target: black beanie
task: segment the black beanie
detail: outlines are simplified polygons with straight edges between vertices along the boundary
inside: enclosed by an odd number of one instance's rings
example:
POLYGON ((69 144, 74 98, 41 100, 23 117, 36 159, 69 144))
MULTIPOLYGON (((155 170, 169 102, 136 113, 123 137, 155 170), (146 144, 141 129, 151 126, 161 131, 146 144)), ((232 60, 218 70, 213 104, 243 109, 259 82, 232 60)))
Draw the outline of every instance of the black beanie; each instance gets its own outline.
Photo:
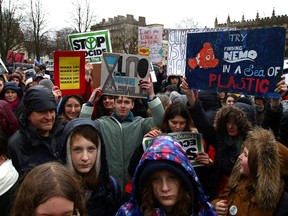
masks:
POLYGON ((24 97, 24 111, 25 109, 27 115, 34 111, 38 112, 43 111, 54 109, 56 109, 57 105, 56 106, 56 101, 53 94, 51 90, 45 87, 40 85, 36 85, 28 89, 24 97))
POLYGON ((29 121, 28 120, 29 115, 34 111, 38 112, 43 111, 54 109, 56 109, 57 105, 56 106, 56 101, 53 94, 51 90, 41 85, 37 85, 30 88, 29 88, 24 96, 24 109, 19 119, 21 127, 22 126, 26 126, 29 121))
POLYGON ((12 90, 16 92, 19 98, 22 98, 23 94, 23 92, 21 88, 16 85, 16 83, 11 81, 12 82, 7 82, 5 83, 3 88, 0 94, 0 99, 3 99, 5 96, 5 92, 8 90, 12 90))

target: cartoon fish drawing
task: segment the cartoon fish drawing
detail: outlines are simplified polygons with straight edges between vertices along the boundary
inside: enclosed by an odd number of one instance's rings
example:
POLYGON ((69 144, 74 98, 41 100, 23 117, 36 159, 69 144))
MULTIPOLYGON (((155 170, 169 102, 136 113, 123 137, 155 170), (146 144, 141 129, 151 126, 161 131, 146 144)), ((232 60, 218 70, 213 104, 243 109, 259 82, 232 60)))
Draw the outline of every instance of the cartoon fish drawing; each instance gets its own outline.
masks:
POLYGON ((219 59, 215 58, 214 51, 210 43, 209 42, 205 42, 203 45, 203 47, 196 56, 195 58, 190 58, 188 61, 188 66, 193 70, 198 66, 201 68, 207 69, 210 68, 215 68, 219 63, 219 59))

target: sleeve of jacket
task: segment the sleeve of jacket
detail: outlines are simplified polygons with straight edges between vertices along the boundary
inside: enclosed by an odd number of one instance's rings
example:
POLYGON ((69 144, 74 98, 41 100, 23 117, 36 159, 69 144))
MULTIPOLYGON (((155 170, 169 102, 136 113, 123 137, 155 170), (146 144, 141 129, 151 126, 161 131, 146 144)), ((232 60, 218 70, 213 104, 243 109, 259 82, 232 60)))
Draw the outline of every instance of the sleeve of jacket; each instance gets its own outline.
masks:
POLYGON ((231 192, 231 188, 227 185, 226 186, 220 193, 217 198, 212 201, 211 203, 215 208, 216 203, 220 201, 221 200, 227 200, 227 199, 229 196, 231 192))
POLYGON ((191 117, 198 131, 198 132, 202 134, 205 141, 215 147, 216 139, 216 132, 214 126, 210 123, 209 119, 204 110, 201 103, 197 98, 193 107, 188 107, 191 117))
POLYGON ((283 107, 281 106, 280 105, 279 109, 273 110, 269 104, 266 108, 264 115, 264 118, 261 126, 266 129, 271 129, 274 133, 275 136, 277 136, 279 131, 280 121, 283 114, 283 107))
POLYGON ((20 172, 20 166, 18 158, 17 151, 15 148, 13 143, 17 142, 17 141, 16 137, 19 136, 19 131, 16 131, 18 132, 14 132, 16 133, 10 137, 8 141, 8 155, 9 157, 12 161, 13 165, 18 172, 20 172))
POLYGON ((281 174, 282 176, 286 176, 287 178, 288 174, 288 156, 287 158, 288 152, 288 148, 282 144, 278 142, 278 146, 279 152, 281 159, 281 174))
POLYGON ((160 99, 157 96, 156 98, 148 102, 148 105, 151 111, 152 116, 153 120, 153 125, 158 126, 160 126, 162 123, 164 115, 164 109, 160 99))
POLYGON ((93 111, 93 108, 94 110, 93 106, 87 106, 85 102, 82 106, 81 111, 79 117, 80 118, 89 118, 91 119, 93 111))

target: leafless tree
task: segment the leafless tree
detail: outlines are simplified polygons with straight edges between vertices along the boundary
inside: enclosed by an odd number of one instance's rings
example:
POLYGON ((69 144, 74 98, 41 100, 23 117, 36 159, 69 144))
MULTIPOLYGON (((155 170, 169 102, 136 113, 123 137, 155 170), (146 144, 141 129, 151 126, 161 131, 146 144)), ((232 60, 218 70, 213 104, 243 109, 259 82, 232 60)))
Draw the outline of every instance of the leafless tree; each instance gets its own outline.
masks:
POLYGON ((56 30, 55 41, 55 46, 56 44, 55 50, 70 50, 70 49, 68 41, 68 35, 74 33, 76 33, 75 30, 74 30, 71 28, 65 27, 67 28, 63 28, 57 31, 56 30))
POLYGON ((4 5, 2 0, 0 0, 0 49, 1 53, 0 54, 2 59, 5 60, 7 56, 8 50, 15 50, 22 46, 23 44, 24 39, 24 35, 20 27, 20 22, 22 18, 20 11, 21 8, 17 5, 16 4, 12 4, 12 0, 10 0, 4 5))
POLYGON ((175 25, 177 29, 188 29, 197 28, 198 26, 198 22, 195 22, 193 18, 187 18, 189 17, 185 18, 181 20, 179 20, 181 21, 175 24, 177 25, 175 25))
POLYGON ((111 31, 111 40, 113 52, 123 53, 132 54, 138 54, 138 28, 136 27, 126 26, 128 27, 125 27, 120 31, 115 32, 111 31))
POLYGON ((30 10, 28 11, 26 32, 25 33, 26 39, 26 43, 25 45, 27 49, 33 51, 35 56, 33 56, 39 60, 40 56, 44 54, 41 49, 45 46, 45 42, 49 31, 48 27, 48 23, 46 18, 44 9, 41 0, 30 0, 30 10))
POLYGON ((79 33, 83 32, 87 32, 90 28, 91 24, 94 22, 96 22, 96 16, 94 13, 92 8, 91 7, 90 0, 84 0, 86 1, 80 0, 76 0, 72 3, 74 7, 74 11, 72 11, 71 16, 71 25, 74 30, 79 33))

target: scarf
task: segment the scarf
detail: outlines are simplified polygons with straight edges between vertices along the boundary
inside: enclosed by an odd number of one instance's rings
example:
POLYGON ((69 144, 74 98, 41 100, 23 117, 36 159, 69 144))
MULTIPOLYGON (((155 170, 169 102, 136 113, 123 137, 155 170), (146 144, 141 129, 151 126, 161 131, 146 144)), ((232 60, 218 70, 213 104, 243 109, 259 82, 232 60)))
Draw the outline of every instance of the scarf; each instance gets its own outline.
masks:
POLYGON ((5 101, 9 103, 13 110, 14 111, 18 105, 20 101, 20 99, 18 96, 13 102, 9 102, 5 99, 7 98, 4 98, 5 101))
POLYGON ((0 167, 0 196, 7 192, 16 182, 19 176, 18 172, 16 170, 12 164, 12 161, 9 159, 7 159, 0 167))

